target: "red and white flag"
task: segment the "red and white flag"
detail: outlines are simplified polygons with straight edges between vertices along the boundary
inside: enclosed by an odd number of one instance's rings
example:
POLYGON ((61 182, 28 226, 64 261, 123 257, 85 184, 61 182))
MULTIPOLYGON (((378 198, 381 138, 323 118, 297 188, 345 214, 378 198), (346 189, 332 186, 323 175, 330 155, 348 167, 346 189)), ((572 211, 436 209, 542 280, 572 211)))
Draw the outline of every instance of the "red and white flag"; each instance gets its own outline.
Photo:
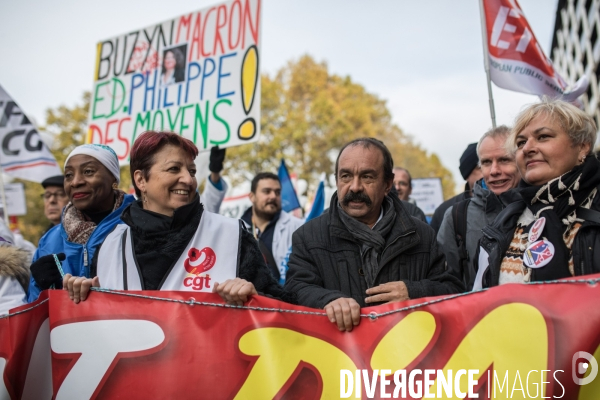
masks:
POLYGON ((484 6, 491 79, 497 86, 506 89, 540 96, 559 97, 566 101, 575 102, 577 98, 587 90, 589 82, 585 75, 578 80, 575 85, 569 87, 564 79, 554 70, 551 60, 546 57, 520 7, 517 0, 483 0, 484 6))

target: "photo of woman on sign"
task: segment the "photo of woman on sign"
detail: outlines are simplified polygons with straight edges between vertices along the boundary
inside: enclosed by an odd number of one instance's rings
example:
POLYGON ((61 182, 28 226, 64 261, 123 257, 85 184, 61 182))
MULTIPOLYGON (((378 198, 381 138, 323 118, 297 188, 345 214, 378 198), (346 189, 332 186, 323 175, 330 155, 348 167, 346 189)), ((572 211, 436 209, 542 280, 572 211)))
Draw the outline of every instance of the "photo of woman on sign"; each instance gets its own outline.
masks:
POLYGON ((163 58, 161 76, 161 86, 165 87, 172 84, 181 82, 185 80, 185 73, 186 61, 185 56, 187 52, 187 45, 183 45, 178 47, 167 49, 163 52, 163 58))

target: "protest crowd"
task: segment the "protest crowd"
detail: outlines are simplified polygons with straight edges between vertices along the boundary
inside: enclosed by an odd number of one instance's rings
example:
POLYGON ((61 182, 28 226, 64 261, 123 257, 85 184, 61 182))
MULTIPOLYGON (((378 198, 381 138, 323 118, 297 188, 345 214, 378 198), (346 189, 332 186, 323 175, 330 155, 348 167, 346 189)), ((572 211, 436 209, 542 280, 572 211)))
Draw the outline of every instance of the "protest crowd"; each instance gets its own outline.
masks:
MULTIPOLYGON (((208 352, 204 379, 226 381, 219 389, 246 399, 261 389, 263 398, 284 397, 282 388, 305 392, 311 381, 295 369, 302 361, 322 374, 322 393, 331 393, 331 384, 346 367, 356 368, 356 398, 360 397, 359 367, 390 377, 385 362, 402 359, 398 372, 432 364, 451 371, 487 372, 487 390, 494 385, 489 371, 541 370, 540 387, 546 384, 544 371, 564 371, 574 352, 592 357, 576 345, 600 355, 595 320, 581 329, 574 323, 595 298, 600 274, 600 166, 596 120, 577 103, 580 91, 558 86, 533 81, 541 100, 524 106, 511 124, 497 126, 491 101, 492 128, 461 144, 462 154, 455 154, 464 185, 459 193, 426 209, 415 197, 417 179, 439 179, 440 192, 443 177, 423 176, 422 164, 402 155, 402 136, 387 136, 377 130, 346 132, 316 151, 329 162, 303 170, 306 176, 323 176, 309 206, 300 205, 297 189, 282 158, 279 171, 267 170, 277 155, 253 151, 240 158, 232 146, 257 147, 274 137, 268 131, 262 140, 258 43, 261 0, 217 6, 213 54, 204 54, 200 11, 156 25, 156 44, 144 29, 148 49, 157 46, 150 67, 134 45, 126 68, 117 69, 118 36, 98 44, 97 65, 86 138, 64 151, 60 167, 46 145, 30 146, 30 139, 39 133, 0 86, 0 124, 13 138, 29 130, 24 146, 32 159, 18 160, 16 150, 0 162, 1 172, 30 173, 41 187, 47 226, 37 243, 30 243, 0 217, 0 398, 34 398, 29 392, 61 398, 97 397, 100 389, 114 395, 139 365, 134 362, 115 373, 119 377, 102 389, 122 354, 129 352, 151 357, 155 349, 171 346, 159 369, 185 358, 187 369, 208 352), (160 320, 158 302, 206 306, 197 321, 178 316, 160 320), (87 356, 73 338, 83 336, 85 322, 109 322, 109 328, 86 331, 92 337, 113 336, 87 356), (240 211, 234 215, 222 210, 236 188, 232 176, 242 171, 248 182, 240 211), (558 306, 547 300, 567 286, 564 297, 586 285, 580 309, 570 312, 579 298, 558 306), (226 9, 229 36, 238 27, 237 42, 221 39, 221 16, 226 9), (309 333, 293 329, 305 316, 320 318, 309 333), (214 330, 205 320, 234 311, 238 313, 214 330), (122 296, 105 311, 91 308, 107 295, 122 296), (144 313, 119 313, 138 306, 124 297, 156 301, 144 303, 144 313), (130 321, 131 343, 111 324, 130 321), (566 285, 552 292, 521 290, 547 284, 566 285), (119 341, 132 345, 132 349, 105 351, 119 341), (365 333, 365 325, 390 314, 397 316, 370 326, 374 329, 365 333), (123 179, 121 167, 129 164, 129 177, 123 179), (325 195, 326 175, 333 190, 325 195), (62 334, 81 322, 71 336, 62 334), (287 372, 273 373, 287 362, 287 372), (203 151, 209 163, 203 168, 203 151)), ((485 57, 501 57, 499 40, 487 40, 485 57)), ((300 118, 271 113, 299 131, 306 128, 300 118)), ((491 19, 503 27, 510 8, 499 6, 491 19)), ((496 80, 507 83, 510 68, 496 65, 496 80)), ((306 141, 301 148, 281 148, 281 154, 318 149, 306 141)), ((512 85, 520 88, 528 77, 514 74, 512 85)), ((2 212, 9 213, 0 176, 2 212)), ((529 42, 513 37, 512 43, 525 48, 529 42)), ((132 393, 145 383, 133 377, 132 393)), ((579 384, 575 372, 567 392, 579 384)), ((434 385, 426 376, 422 388, 434 385)))
POLYGON ((358 324, 361 307, 463 292, 505 284, 558 279, 600 272, 600 234, 600 163, 593 151, 597 130, 593 119, 573 105, 562 101, 545 99, 522 110, 512 128, 501 126, 484 133, 477 143, 469 144, 460 158, 460 171, 466 182, 465 191, 440 205, 429 226, 417 206, 410 202, 410 166, 397 166, 385 143, 375 138, 360 138, 345 144, 338 152, 334 170, 337 188, 326 211, 307 222, 282 210, 280 177, 272 172, 258 173, 252 181, 250 198, 252 205, 239 220, 217 214, 228 186, 221 176, 226 149, 213 148, 210 157, 210 177, 199 195, 194 161, 199 151, 192 142, 173 132, 149 131, 140 135, 131 150, 131 176, 136 196, 119 190, 119 166, 116 154, 108 145, 85 144, 74 149, 65 160, 64 175, 44 180, 46 214, 52 226, 44 235, 31 259, 6 228, 2 234, 2 311, 37 299, 42 290, 63 288, 75 303, 87 300, 93 287, 127 290, 196 290, 204 288, 219 294, 226 304, 242 305, 257 294, 304 306, 323 309, 340 330, 350 331, 358 324), (208 278, 198 273, 213 267, 216 258, 218 262, 208 278))

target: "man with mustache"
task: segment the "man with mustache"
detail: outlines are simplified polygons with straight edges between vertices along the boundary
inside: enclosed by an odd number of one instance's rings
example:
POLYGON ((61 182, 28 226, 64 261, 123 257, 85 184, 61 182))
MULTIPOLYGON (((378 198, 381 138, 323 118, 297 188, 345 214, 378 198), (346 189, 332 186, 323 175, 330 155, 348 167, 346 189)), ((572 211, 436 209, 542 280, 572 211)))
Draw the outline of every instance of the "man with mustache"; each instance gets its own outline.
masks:
POLYGON ((289 252, 293 232, 303 224, 302 220, 282 211, 281 200, 281 184, 277 175, 269 172, 261 172, 254 177, 251 184, 251 192, 249 196, 252 206, 243 214, 241 218, 252 232, 259 243, 259 247, 273 275, 281 283, 285 282, 289 252))
POLYGON ((510 132, 510 128, 502 125, 485 133, 478 142, 476 150, 483 179, 476 181, 473 188, 473 197, 461 201, 446 210, 437 238, 440 247, 446 255, 448 269, 456 276, 463 280, 467 290, 472 290, 476 273, 474 265, 475 261, 475 256, 479 241, 482 236, 482 228, 492 223, 498 214, 511 202, 508 195, 503 194, 517 186, 521 177, 516 165, 515 158, 508 153, 505 147, 506 140, 510 132))
POLYGON ((460 280, 446 272, 443 253, 438 249, 434 231, 431 227, 409 215, 396 195, 389 195, 393 182, 393 161, 390 152, 382 142, 373 138, 363 138, 354 140, 342 147, 336 162, 336 176, 337 192, 333 195, 328 211, 299 228, 293 236, 286 289, 296 293, 299 304, 325 310, 329 319, 342 331, 350 331, 359 324, 361 307, 394 302, 423 297, 455 293, 464 289, 460 280))

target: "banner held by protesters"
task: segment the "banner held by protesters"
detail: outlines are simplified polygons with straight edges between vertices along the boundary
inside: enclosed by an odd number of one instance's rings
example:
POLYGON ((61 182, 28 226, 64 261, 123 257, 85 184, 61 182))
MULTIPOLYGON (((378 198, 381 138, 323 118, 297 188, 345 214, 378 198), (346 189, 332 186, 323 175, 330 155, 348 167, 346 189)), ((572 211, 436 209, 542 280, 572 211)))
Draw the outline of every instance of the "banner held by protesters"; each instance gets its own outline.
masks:
POLYGON ((163 130, 174 131, 191 140, 203 151, 215 146, 228 147, 258 141, 260 128, 260 90, 259 61, 261 0, 232 0, 195 12, 189 13, 155 25, 123 34, 98 43, 94 88, 90 104, 88 142, 109 145, 116 151, 121 164, 127 164, 130 149, 137 136, 145 130, 163 130))
POLYGON ((408 398, 434 397, 439 398, 465 398, 466 393, 479 393, 479 398, 525 398, 530 398, 597 399, 600 392, 597 361, 600 357, 598 338, 600 322, 598 274, 581 279, 524 285, 507 285, 479 292, 394 303, 362 309, 360 324, 350 333, 339 331, 322 310, 294 306, 256 295, 246 306, 224 306, 217 294, 180 292, 95 292, 84 302, 75 305, 64 291, 47 291, 34 303, 13 309, 10 317, 0 318, 0 369, 4 376, 0 389, 13 398, 109 398, 120 397, 185 398, 278 398, 287 396, 309 398, 408 398), (193 371, 193 379, 183 379, 172 371, 193 371), (519 339, 509 332, 519 332, 519 339))

